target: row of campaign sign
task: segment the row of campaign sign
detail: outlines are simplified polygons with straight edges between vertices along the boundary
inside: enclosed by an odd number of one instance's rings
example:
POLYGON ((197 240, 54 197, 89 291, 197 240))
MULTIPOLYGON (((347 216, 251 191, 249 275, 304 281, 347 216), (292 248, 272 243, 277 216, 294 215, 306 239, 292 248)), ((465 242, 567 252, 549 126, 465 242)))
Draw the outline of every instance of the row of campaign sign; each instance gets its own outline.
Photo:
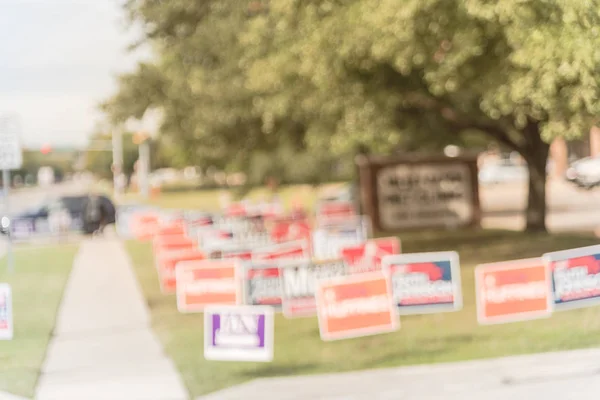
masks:
MULTIPOLYGON (((350 284, 355 297, 345 295, 334 298, 354 299, 352 304, 367 303, 383 293, 373 293, 367 288, 376 277, 389 289, 389 304, 401 315, 459 310, 462 306, 462 297, 458 254, 454 252, 431 253, 399 254, 384 256, 379 271, 353 273, 344 260, 318 261, 310 260, 290 260, 277 263, 239 260, 211 260, 201 259, 176 262, 173 292, 177 294, 177 302, 180 312, 202 312, 206 305, 217 304, 269 305, 289 318, 319 315, 319 293, 324 287, 350 284)), ((475 268, 475 280, 478 320, 482 324, 502 323, 548 316, 554 311, 588 306, 600 303, 600 245, 547 254, 543 257, 480 265, 475 268)), ((322 332, 323 338, 329 334, 322 332)))
MULTIPOLYGON (((363 217, 350 212, 341 217, 317 213, 314 224, 301 217, 280 216, 256 218, 248 215, 193 216, 166 214, 146 211, 133 214, 127 225, 134 238, 152 240, 156 268, 163 293, 176 293, 178 310, 185 313, 203 312, 205 319, 205 356, 210 359, 269 361, 272 356, 273 314, 279 312, 288 318, 317 316, 321 338, 328 341, 395 331, 400 327, 399 315, 456 311, 463 307, 459 259, 457 252, 402 253, 398 238, 369 238, 368 224, 363 217)), ((494 324, 548 317, 555 310, 582 307, 600 302, 600 245, 546 254, 539 258, 480 265, 474 270, 478 321, 482 324, 494 324)))

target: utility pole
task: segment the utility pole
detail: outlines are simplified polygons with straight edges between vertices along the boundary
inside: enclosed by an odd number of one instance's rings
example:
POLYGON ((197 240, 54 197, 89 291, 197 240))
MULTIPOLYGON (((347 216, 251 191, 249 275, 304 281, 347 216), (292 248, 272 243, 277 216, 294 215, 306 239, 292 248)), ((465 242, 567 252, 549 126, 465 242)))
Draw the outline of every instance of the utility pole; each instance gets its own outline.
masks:
POLYGON ((119 200, 122 194, 122 189, 123 159, 123 154, 122 131, 120 127, 114 129, 112 133, 112 142, 113 164, 113 178, 114 194, 115 200, 119 200))
POLYGON ((149 135, 143 132, 138 132, 140 133, 135 134, 133 139, 135 144, 139 145, 139 152, 138 177, 140 189, 143 198, 148 199, 150 190, 149 186, 150 160, 150 146, 149 135))

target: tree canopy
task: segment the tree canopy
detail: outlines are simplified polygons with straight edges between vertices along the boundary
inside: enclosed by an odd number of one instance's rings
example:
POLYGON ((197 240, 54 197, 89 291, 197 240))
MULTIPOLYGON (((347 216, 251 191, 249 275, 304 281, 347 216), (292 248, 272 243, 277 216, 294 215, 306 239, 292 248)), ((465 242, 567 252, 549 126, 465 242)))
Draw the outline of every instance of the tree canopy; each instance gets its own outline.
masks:
POLYGON ((524 156, 530 170, 528 228, 545 229, 545 172, 549 140, 557 136, 576 138, 590 129, 600 109, 598 77, 600 62, 600 0, 401 0, 325 0, 245 1, 129 0, 124 7, 133 22, 141 22, 145 29, 144 41, 153 45, 155 60, 120 78, 120 91, 102 106, 116 123, 142 115, 148 108, 159 108, 165 113, 161 133, 177 145, 184 158, 198 164, 247 166, 258 152, 270 152, 283 147, 294 152, 309 152, 320 157, 350 157, 359 148, 381 153, 402 150, 438 149, 448 143, 463 144, 467 133, 476 132, 524 156))

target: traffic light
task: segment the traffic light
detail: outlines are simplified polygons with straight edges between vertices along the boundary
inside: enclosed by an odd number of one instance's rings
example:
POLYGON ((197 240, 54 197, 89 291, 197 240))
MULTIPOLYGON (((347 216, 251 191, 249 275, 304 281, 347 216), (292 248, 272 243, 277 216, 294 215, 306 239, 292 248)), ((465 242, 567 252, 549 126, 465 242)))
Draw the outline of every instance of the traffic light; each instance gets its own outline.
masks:
POLYGON ((41 153, 44 154, 49 154, 52 150, 51 146, 48 144, 46 144, 41 147, 41 153))

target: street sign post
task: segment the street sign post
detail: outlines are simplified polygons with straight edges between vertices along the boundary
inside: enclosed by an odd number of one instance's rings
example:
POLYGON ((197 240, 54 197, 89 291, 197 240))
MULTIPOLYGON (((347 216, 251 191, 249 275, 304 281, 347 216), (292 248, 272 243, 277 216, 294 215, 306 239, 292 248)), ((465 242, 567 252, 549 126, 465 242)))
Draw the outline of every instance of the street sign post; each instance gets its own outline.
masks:
POLYGON ((14 268, 14 261, 12 247, 12 242, 10 220, 10 206, 9 202, 10 182, 10 170, 20 169, 23 163, 22 156, 22 152, 19 134, 17 126, 11 126, 14 121, 6 117, 0 120, 0 169, 2 169, 4 199, 5 203, 5 218, 2 222, 4 228, 7 229, 8 244, 7 255, 8 269, 12 272, 14 268))

